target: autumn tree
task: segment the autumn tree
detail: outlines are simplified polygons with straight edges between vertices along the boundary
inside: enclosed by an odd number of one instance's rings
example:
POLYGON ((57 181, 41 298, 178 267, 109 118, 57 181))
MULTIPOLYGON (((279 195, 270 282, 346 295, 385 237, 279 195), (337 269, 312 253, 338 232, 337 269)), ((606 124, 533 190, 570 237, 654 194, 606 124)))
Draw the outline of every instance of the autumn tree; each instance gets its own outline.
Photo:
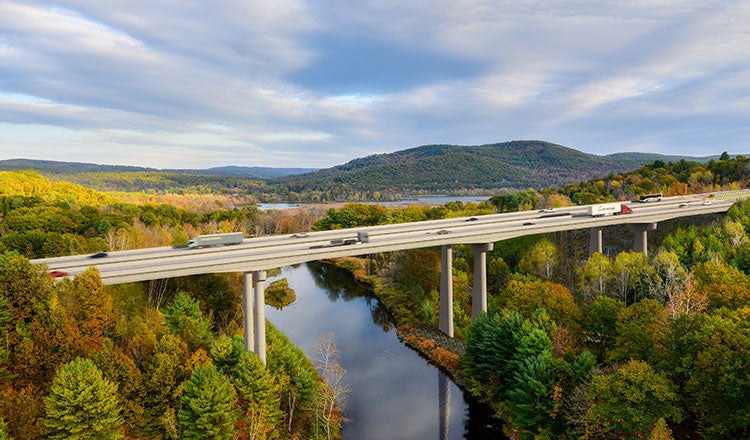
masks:
POLYGON ((214 365, 210 364, 205 366, 196 368, 192 373, 190 379, 185 385, 184 395, 182 399, 182 406, 178 414, 179 425, 182 429, 182 439, 206 439, 229 440, 233 438, 236 418, 235 414, 236 392, 229 379, 221 374, 214 365))
POLYGON ((633 359, 611 374, 594 376, 589 391, 589 396, 593 403, 586 415, 589 421, 598 431, 620 438, 642 438, 651 433, 660 419, 680 421, 682 417, 682 412, 678 405, 678 397, 674 390, 674 385, 663 375, 655 372, 648 363, 633 359))
POLYGON ((345 406, 350 389, 350 385, 346 380, 346 371, 340 363, 340 351, 337 347, 332 333, 328 333, 325 338, 319 338, 315 344, 316 349, 313 361, 327 387, 323 389, 315 403, 317 416, 328 440, 340 437, 338 432, 341 420, 340 412, 345 406))
POLYGON ((606 294, 611 277, 611 264, 610 259, 598 252, 596 252, 589 258, 584 266, 580 276, 580 283, 585 302, 589 303, 597 297, 606 294))
POLYGON ((631 359, 643 360, 651 364, 655 364, 665 357, 667 340, 669 333, 669 322, 666 310, 662 305, 652 299, 644 299, 621 310, 617 317, 616 326, 617 335, 615 345, 610 353, 611 359, 623 361, 631 359))
POLYGON ((54 439, 84 438, 115 439, 123 438, 121 433, 122 421, 118 405, 117 386, 112 382, 104 378, 101 372, 90 359, 79 358, 60 368, 53 381, 49 396, 44 399, 47 417, 44 423, 48 429, 47 438, 54 439))
POLYGON ((555 244, 545 238, 536 243, 520 261, 519 266, 521 271, 538 276, 549 281, 560 262, 560 256, 555 244))
POLYGON ((750 337, 750 307, 737 310, 724 310, 710 314, 701 314, 694 316, 684 316, 676 334, 676 345, 674 353, 677 359, 673 368, 674 373, 683 383, 688 408, 695 413, 703 438, 745 438, 750 430, 750 403, 747 398, 750 393, 750 337))

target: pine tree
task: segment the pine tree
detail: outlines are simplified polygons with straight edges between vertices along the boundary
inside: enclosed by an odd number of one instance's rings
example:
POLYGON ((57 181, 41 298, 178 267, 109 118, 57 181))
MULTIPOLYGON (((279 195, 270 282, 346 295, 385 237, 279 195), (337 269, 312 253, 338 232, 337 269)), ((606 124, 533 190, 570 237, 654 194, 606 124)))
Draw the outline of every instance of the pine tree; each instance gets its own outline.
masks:
POLYGON ((265 367, 256 354, 248 352, 242 352, 239 361, 233 370, 233 381, 240 399, 244 414, 241 417, 241 429, 249 434, 249 438, 263 439, 268 437, 284 419, 284 415, 280 409, 280 393, 279 388, 269 371, 265 367))
POLYGON ((178 414, 179 424, 183 431, 182 439, 224 439, 229 440, 233 438, 236 417, 235 416, 236 392, 229 379, 222 375, 213 364, 195 369, 186 385, 182 402, 182 407, 178 414))
POLYGON ((122 439, 121 431, 122 421, 117 398, 117 385, 104 378, 102 373, 90 359, 78 358, 59 369, 52 383, 49 396, 44 399, 47 416, 45 422, 49 439, 122 439))

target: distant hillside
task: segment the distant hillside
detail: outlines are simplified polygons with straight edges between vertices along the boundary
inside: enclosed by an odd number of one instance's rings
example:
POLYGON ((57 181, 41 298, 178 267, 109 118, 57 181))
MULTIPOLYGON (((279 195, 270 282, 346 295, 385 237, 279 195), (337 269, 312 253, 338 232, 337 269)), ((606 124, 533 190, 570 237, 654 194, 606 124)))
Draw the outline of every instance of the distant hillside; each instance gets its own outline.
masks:
POLYGON ((70 173, 145 172, 151 173, 192 174, 207 176, 234 177, 256 179, 277 178, 297 174, 307 173, 317 169, 313 168, 282 168, 227 166, 204 169, 160 169, 132 166, 104 165, 76 162, 69 162, 21 159, 11 159, 9 160, 0 160, 0 170, 16 171, 21 170, 31 170, 43 173, 66 174, 70 173))
POLYGON ((563 146, 542 141, 512 141, 503 143, 475 146, 431 145, 418 147, 387 154, 374 155, 354 160, 342 165, 305 174, 276 179, 269 182, 285 185, 290 191, 301 192, 313 188, 323 191, 332 190, 336 187, 345 185, 356 191, 432 192, 437 193, 465 190, 494 190, 502 188, 542 188, 580 182, 595 177, 632 170, 659 159, 665 161, 678 161, 682 159, 696 159, 680 156, 668 156, 645 153, 623 153, 607 156, 598 156, 585 153, 563 146))
POLYGON ((202 193, 243 194, 264 202, 280 202, 375 201, 398 200, 404 196, 423 194, 440 194, 487 195, 502 189, 516 189, 557 187, 633 170, 658 160, 665 162, 678 162, 684 159, 691 162, 706 162, 717 157, 668 156, 650 153, 620 153, 603 156, 593 155, 553 143, 533 141, 514 141, 480 146, 427 145, 386 154, 373 155, 353 160, 341 165, 326 169, 243 167, 231 166, 206 169, 180 169, 160 170, 152 168, 19 159, 0 161, 0 170, 33 170, 53 181, 68 181, 102 191, 118 191, 179 194, 202 193))

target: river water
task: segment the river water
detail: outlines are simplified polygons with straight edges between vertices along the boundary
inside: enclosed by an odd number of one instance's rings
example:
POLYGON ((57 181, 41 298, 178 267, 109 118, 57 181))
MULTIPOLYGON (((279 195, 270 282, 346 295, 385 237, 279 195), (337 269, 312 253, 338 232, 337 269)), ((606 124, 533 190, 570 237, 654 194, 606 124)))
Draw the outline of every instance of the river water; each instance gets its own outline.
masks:
MULTIPOLYGON (((360 202, 367 204, 376 204, 385 206, 390 205, 412 205, 435 204, 444 204, 449 202, 478 203, 489 200, 489 196, 420 196, 414 198, 391 202, 360 202)), ((283 203, 260 203, 257 208, 261 210, 284 209, 291 209, 303 207, 305 204, 283 203)))
POLYGON ((282 275, 297 294, 296 302, 281 310, 266 306, 266 317, 311 357, 315 350, 315 341, 331 332, 341 353, 341 364, 347 371, 347 380, 352 387, 343 414, 350 420, 343 425, 342 438, 347 440, 504 439, 499 421, 490 417, 488 407, 476 403, 437 369, 397 339, 390 317, 383 307, 363 289, 353 283, 349 274, 329 266, 316 263, 282 268, 282 275))

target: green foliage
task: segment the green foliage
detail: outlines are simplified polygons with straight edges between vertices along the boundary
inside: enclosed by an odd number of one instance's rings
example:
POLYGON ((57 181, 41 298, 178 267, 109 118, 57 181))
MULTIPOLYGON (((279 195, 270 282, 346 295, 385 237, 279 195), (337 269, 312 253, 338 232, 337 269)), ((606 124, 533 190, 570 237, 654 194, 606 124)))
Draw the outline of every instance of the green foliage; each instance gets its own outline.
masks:
POLYGON ((265 295, 265 303, 277 309, 281 309, 289 305, 295 301, 296 297, 295 291, 289 287, 288 282, 285 278, 278 280, 271 283, 266 290, 265 295))
POLYGON ((607 358, 609 352, 613 349, 618 335, 617 330, 617 325, 618 317, 625 307, 623 303, 615 299, 602 295, 598 295, 590 305, 583 307, 581 324, 582 330, 582 337, 584 345, 594 352, 599 360, 603 360, 607 358))
POLYGON ((512 192, 494 196, 489 200, 497 209, 497 211, 502 213, 509 212, 525 211, 537 209, 539 201, 537 193, 531 189, 526 191, 516 192, 512 192))
POLYGON ((281 404, 280 395, 282 391, 258 357, 254 353, 242 352, 238 362, 232 372, 232 380, 245 412, 241 416, 243 430, 254 434, 253 438, 270 438, 284 419, 280 406, 281 404))
POLYGON ((173 333, 180 336, 188 345, 189 350, 193 351, 199 348, 208 349, 212 338, 211 323, 203 318, 199 306, 198 301, 193 298, 184 292, 179 292, 172 302, 164 311, 164 315, 167 326, 173 333))
POLYGON ((731 311, 726 309, 710 314, 702 314, 692 317, 684 316, 677 327, 675 352, 677 376, 684 388, 688 406, 697 416, 703 438, 741 438, 746 436, 750 427, 750 403, 747 398, 750 392, 750 322, 750 309, 745 308, 731 311))
POLYGON ((185 386, 181 409, 178 414, 179 424, 183 430, 181 438, 186 439, 219 439, 229 440, 233 438, 235 425, 235 414, 236 392, 230 381, 217 370, 215 366, 210 364, 195 369, 185 386))
POLYGON ((669 324, 666 311, 662 305, 652 299, 645 299, 621 310, 617 317, 616 328, 616 339, 615 346, 610 353, 611 359, 623 361, 630 359, 642 360, 654 365, 665 357, 667 350, 667 338, 669 334, 669 324))
POLYGON ((613 373, 594 377, 589 390, 589 397, 594 401, 587 415, 598 431, 620 438, 642 438, 650 433, 660 419, 680 421, 682 417, 682 412, 678 405, 678 398, 673 390, 674 386, 666 377, 655 372, 647 362, 632 360, 613 373))
POLYGON ((536 433, 550 427, 552 423, 552 417, 554 402, 552 395, 556 379, 554 372, 549 364, 550 358, 548 352, 527 357, 517 363, 517 369, 510 384, 510 388, 507 392, 507 403, 513 414, 513 425, 526 432, 536 433))
POLYGON ((51 387, 49 396, 44 399, 47 417, 45 423, 48 430, 47 438, 54 439, 86 438, 99 439, 116 439, 123 438, 121 433, 122 421, 118 404, 116 385, 103 377, 102 373, 91 360, 79 358, 62 367, 56 374, 51 387))

